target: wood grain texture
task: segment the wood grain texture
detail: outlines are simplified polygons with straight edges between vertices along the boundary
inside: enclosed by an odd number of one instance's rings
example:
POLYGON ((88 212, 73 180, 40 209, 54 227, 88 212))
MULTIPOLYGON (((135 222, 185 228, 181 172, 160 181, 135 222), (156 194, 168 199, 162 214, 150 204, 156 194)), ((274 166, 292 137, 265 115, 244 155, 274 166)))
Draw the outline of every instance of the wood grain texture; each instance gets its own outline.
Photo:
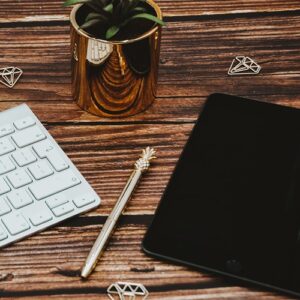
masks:
POLYGON ((144 255, 141 250, 141 241, 146 228, 142 218, 139 224, 131 216, 126 216, 121 219, 121 224, 111 240, 107 250, 88 281, 79 280, 79 272, 81 265, 100 229, 103 221, 96 224, 86 224, 82 227, 82 222, 78 216, 64 226, 59 226, 11 246, 3 249, 0 258, 0 271, 1 275, 0 288, 1 299, 8 297, 26 296, 32 299, 38 299, 42 296, 55 296, 54 299, 80 299, 87 297, 84 299, 107 299, 105 293, 106 289, 112 282, 119 281, 144 282, 151 294, 151 299, 257 299, 263 296, 267 299, 291 299, 278 294, 274 294, 253 288, 239 287, 233 282, 227 282, 223 279, 206 273, 192 271, 184 267, 173 265, 155 260, 144 255))
MULTIPOLYGON (((53 125, 66 123, 76 125, 87 124, 94 125, 116 124, 114 125, 129 124, 166 124, 195 123, 196 120, 206 101, 207 97, 168 97, 164 98, 157 98, 152 106, 145 112, 131 117, 115 119, 101 118, 90 114, 82 110, 72 101, 48 101, 45 99, 42 101, 26 101, 27 104, 40 119, 45 124, 53 125)), ((268 95, 262 98, 260 97, 252 96, 252 100, 260 101, 298 108, 300 108, 299 96, 297 95, 268 95)), ((23 101, 0 101, 0 111, 20 105, 23 101)))
POLYGON ((16 65, 24 69, 24 75, 13 90, 0 86, 0 111, 26 101, 83 174, 102 197, 102 205, 97 209, 30 238, 0 250, 0 299, 108 299, 104 292, 108 285, 118 280, 144 282, 151 294, 151 299, 185 300, 200 299, 289 299, 293 298, 238 283, 226 281, 222 278, 149 258, 141 250, 141 241, 185 143, 208 94, 215 92, 226 92, 256 99, 300 108, 300 55, 299 51, 300 29, 300 2, 296 0, 249 1, 235 0, 188 1, 158 0, 168 21, 163 34, 158 96, 154 104, 147 112, 130 118, 113 120, 94 117, 80 110, 71 100, 68 9, 61 9, 62 0, 39 1, 35 0, 22 0, 14 1, 2 0, 0 14, 0 67, 16 65), (158 149, 158 157, 135 193, 100 263, 88 281, 80 281, 78 272, 92 244, 124 185, 141 148, 149 145, 158 149), (254 58, 264 67, 260 76, 244 77, 227 77, 227 70, 235 55, 246 55, 254 58))
MULTIPOLYGON (((70 123, 75 125, 80 124, 142 124, 149 123, 153 124, 184 123, 194 123, 206 99, 205 97, 194 97, 168 98, 157 98, 149 109, 143 113, 131 117, 123 118, 113 118, 115 119, 102 118, 92 115, 80 109, 76 103, 72 101, 49 101, 45 100, 41 101, 25 101, 29 106, 40 119, 43 123, 47 124, 70 123)), ((14 107, 23 102, 21 101, 0 101, 0 111, 14 107)), ((290 99, 287 103, 281 99, 275 99, 274 97, 273 102, 280 103, 287 105, 300 105, 299 101, 290 99)))
MULTIPOLYGON (((186 0, 182 1, 164 0, 157 0, 156 2, 160 5, 163 12, 166 17, 186 16, 200 16, 225 15, 240 14, 259 13, 288 12, 300 10, 300 4, 298 0, 275 0, 269 1, 253 0, 249 1, 235 0, 227 0, 226 2, 217 0, 209 1, 186 0)), ((63 8, 62 5, 63 1, 61 0, 40 1, 36 0, 22 0, 16 1, 2 0, 1 3, 2 8, 0 12, 0 23, 12 22, 16 22, 20 21, 25 22, 39 21, 68 20, 69 8, 63 8)))
MULTIPOLYGON (((299 50, 300 16, 289 16, 289 22, 284 18, 273 16, 258 18, 241 18, 182 22, 171 22, 164 30, 162 44, 160 72, 158 88, 158 97, 204 97, 214 92, 224 92, 268 100, 268 96, 281 96, 281 100, 288 100, 300 93, 300 54, 299 50), (226 74, 233 58, 237 55, 247 55, 255 59, 263 67, 260 76, 231 77, 226 74)), ((20 83, 12 90, 0 86, 1 100, 11 101, 20 100, 71 100, 70 87, 69 28, 65 26, 51 26, 4 28, 0 31, 0 47, 5 53, 0 59, 0 66, 17 65, 25 71, 20 83)))

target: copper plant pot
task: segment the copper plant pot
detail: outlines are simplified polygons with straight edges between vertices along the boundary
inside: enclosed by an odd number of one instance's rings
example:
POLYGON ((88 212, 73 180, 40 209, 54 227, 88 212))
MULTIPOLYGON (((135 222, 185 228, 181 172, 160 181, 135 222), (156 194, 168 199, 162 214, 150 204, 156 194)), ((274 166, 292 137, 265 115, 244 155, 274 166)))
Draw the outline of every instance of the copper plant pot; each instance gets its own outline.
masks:
MULTIPOLYGON (((84 31, 80 29, 76 21, 76 14, 82 5, 78 5, 73 8, 70 18, 71 22, 71 40, 72 62, 72 93, 74 99, 81 108, 90 113, 103 117, 121 117, 130 116, 143 111, 151 105, 155 99, 160 51, 161 31, 161 26, 157 25, 147 32, 137 38, 133 39, 112 42, 95 38, 84 31)), ((153 7, 158 17, 163 18, 160 9, 152 0, 148 0, 147 3, 153 7)))

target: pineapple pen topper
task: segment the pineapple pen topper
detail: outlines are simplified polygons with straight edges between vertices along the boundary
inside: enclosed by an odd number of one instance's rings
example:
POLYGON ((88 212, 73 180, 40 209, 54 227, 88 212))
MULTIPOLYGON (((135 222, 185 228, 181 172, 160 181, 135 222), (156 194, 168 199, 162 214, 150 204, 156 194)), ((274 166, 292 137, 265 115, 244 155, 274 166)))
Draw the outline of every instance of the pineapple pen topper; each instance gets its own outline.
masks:
POLYGON ((152 148, 148 147, 143 150, 140 158, 135 162, 133 171, 115 206, 112 211, 105 223, 90 252, 81 271, 81 275, 83 278, 87 278, 96 266, 97 262, 101 256, 108 241, 118 220, 120 216, 124 210, 129 200, 143 173, 149 169, 150 165, 150 161, 155 158, 156 151, 152 148))

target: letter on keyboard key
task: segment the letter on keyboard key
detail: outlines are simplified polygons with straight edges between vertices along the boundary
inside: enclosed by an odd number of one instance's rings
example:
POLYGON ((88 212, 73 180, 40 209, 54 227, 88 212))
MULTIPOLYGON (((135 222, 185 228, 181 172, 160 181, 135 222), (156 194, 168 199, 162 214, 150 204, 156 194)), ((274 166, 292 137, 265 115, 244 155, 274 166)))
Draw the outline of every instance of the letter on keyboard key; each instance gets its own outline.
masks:
POLYGON ((43 208, 41 208, 36 212, 29 216, 29 218, 31 222, 34 226, 37 226, 45 223, 53 219, 52 215, 48 208, 46 206, 43 208))
POLYGON ((45 134, 36 126, 33 126, 16 133, 12 135, 12 138, 17 145, 17 146, 21 148, 32 144, 42 140, 46 138, 45 134))
POLYGON ((3 178, 0 178, 0 195, 4 194, 10 191, 11 190, 10 188, 3 178))
POLYGON ((7 228, 11 235, 15 235, 24 231, 28 230, 30 227, 26 220, 24 218, 21 214, 22 213, 12 213, 8 215, 3 217, 2 220, 6 228, 7 228))
POLYGON ((0 157, 0 175, 4 174, 13 170, 16 168, 14 164, 12 162, 8 156, 2 156, 4 157, 0 157))
POLYGON ((18 120, 14 122, 15 127, 19 130, 22 130, 31 126, 35 125, 35 120, 33 118, 29 117, 25 117, 25 118, 18 120))
POLYGON ((77 177, 71 170, 67 170, 60 173, 46 178, 32 184, 29 188, 29 189, 36 199, 39 200, 55 194, 72 187, 77 185, 81 183, 81 182, 77 177))
POLYGON ((20 187, 24 186, 32 182, 32 180, 29 176, 23 169, 18 169, 20 170, 14 171, 7 176, 7 177, 9 181, 13 186, 16 189, 20 187))
POLYGON ((33 201, 29 195, 25 190, 22 190, 18 191, 13 191, 7 195, 7 197, 10 202, 13 206, 14 208, 18 209, 32 203, 33 201))
POLYGON ((5 214, 6 214, 11 211, 11 209, 7 203, 6 202, 4 198, 0 198, 0 216, 4 215, 5 214))
POLYGON ((4 138, 0 140, 0 156, 11 152, 15 150, 15 148, 12 144, 8 138, 4 138))
POLYGON ((8 236, 6 232, 2 226, 0 224, 0 241, 1 241, 7 238, 8 236))
POLYGON ((73 201, 76 206, 76 207, 80 208, 89 204, 95 202, 95 198, 94 194, 90 193, 88 193, 83 195, 82 195, 75 198, 74 199, 73 201))
POLYGON ((52 209, 53 212, 56 217, 59 217, 68 213, 72 212, 74 209, 73 205, 69 202, 65 204, 64 204, 52 209))
POLYGON ((0 137, 2 137, 12 133, 15 131, 12 125, 8 124, 1 126, 0 127, 0 137))

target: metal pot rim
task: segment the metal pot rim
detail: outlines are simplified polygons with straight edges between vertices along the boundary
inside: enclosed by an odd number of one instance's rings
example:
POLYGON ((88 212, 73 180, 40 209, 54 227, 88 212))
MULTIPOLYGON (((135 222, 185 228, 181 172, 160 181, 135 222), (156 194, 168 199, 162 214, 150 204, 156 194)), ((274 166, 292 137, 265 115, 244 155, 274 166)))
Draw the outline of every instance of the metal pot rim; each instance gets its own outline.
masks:
MULTIPOLYGON (((83 4, 79 4, 75 6, 74 6, 71 12, 70 16, 70 20, 71 24, 78 33, 83 36, 87 38, 102 42, 102 43, 113 44, 113 45, 126 44, 132 43, 137 41, 142 40, 150 36, 159 29, 160 25, 157 25, 148 31, 134 39, 130 39, 117 41, 110 41, 97 38, 91 35, 85 31, 81 29, 77 23, 76 19, 76 15, 78 11, 83 4)), ((147 3, 154 8, 155 11, 158 18, 162 19, 162 13, 159 6, 153 1, 151 0, 147 0, 147 3)))

